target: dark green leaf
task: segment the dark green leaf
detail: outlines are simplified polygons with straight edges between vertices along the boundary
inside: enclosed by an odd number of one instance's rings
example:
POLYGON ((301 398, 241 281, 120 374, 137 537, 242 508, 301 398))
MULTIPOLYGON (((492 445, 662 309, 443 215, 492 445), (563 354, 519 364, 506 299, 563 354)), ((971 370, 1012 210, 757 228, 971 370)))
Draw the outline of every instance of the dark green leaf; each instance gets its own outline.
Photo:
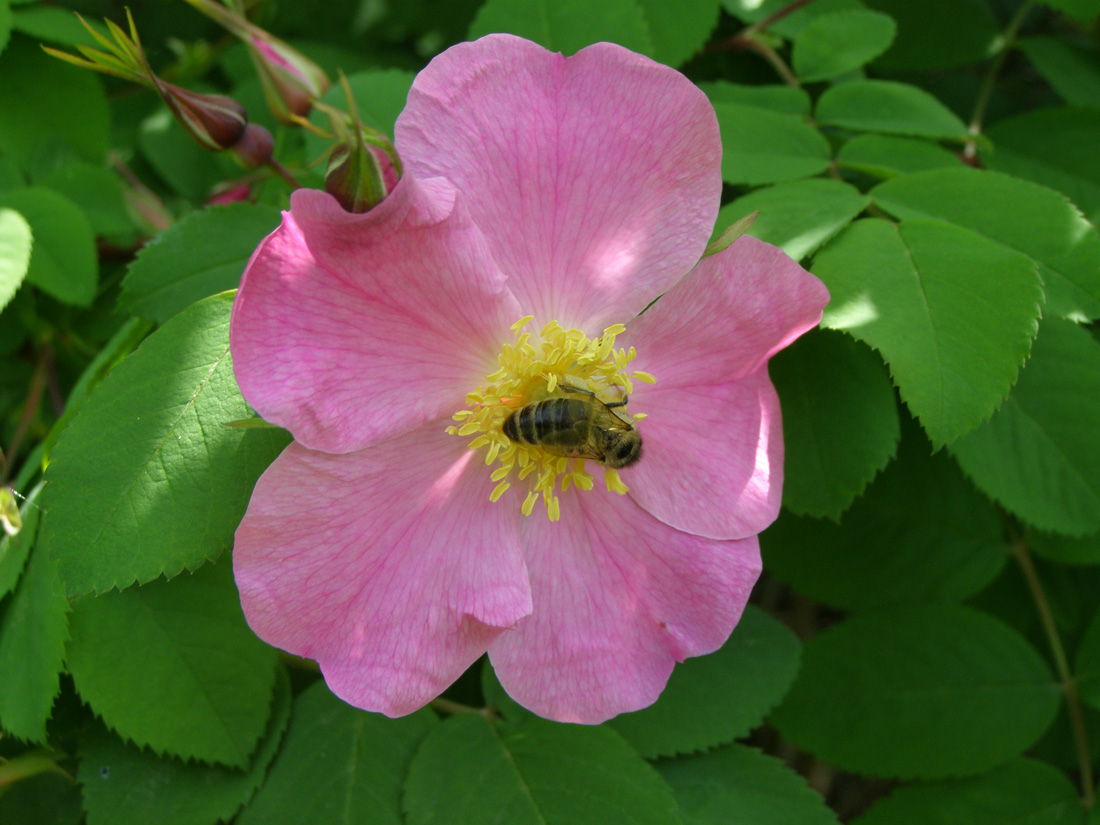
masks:
POLYGON ((10 208, 0 207, 0 311, 8 304, 22 283, 27 273, 30 260, 33 240, 30 226, 20 213, 10 208))
POLYGON ((1072 106, 1093 107, 1100 106, 1100 59, 1093 50, 1086 50, 1062 39, 1051 37, 1032 37, 1022 39, 1017 43, 1039 73, 1066 102, 1072 106))
POLYGON ((633 0, 610 0, 595 5, 583 0, 485 0, 470 27, 469 36, 471 40, 493 32, 506 32, 532 40, 550 50, 569 55, 588 45, 602 41, 614 42, 640 53, 652 56, 654 49, 650 29, 641 5, 633 0))
POLYGON ((876 67, 892 71, 939 69, 979 62, 993 55, 1000 42, 1002 25, 998 21, 987 0, 922 0, 918 4, 908 0, 865 0, 866 6, 890 15, 898 25, 898 35, 892 46, 876 63, 876 67))
POLYGON ((241 173, 239 166, 234 167, 225 156, 213 153, 201 146, 187 134, 166 108, 162 107, 142 122, 138 142, 142 155, 170 187, 191 201, 201 202, 208 197, 217 184, 241 173))
POLYGON ((0 822, 32 825, 80 825, 85 821, 79 789, 75 781, 68 777, 51 772, 38 774, 18 782, 6 788, 4 794, 0 795, 0 822))
POLYGON ((856 9, 822 15, 814 19, 800 31, 793 44, 792 61, 794 71, 803 82, 812 82, 834 78, 854 70, 882 54, 890 45, 896 33, 896 25, 890 16, 876 12, 856 9))
POLYGON ((0 197, 0 207, 7 207, 21 214, 30 228, 33 239, 26 280, 64 303, 87 307, 94 299, 98 280, 98 267, 94 233, 85 215, 77 205, 60 194, 43 187, 27 187, 5 191, 0 197))
POLYGON ((772 358, 768 369, 782 400, 785 440, 784 506, 796 514, 838 519, 895 453, 900 434, 896 402, 888 373, 879 357, 868 348, 842 334, 821 330, 809 333, 772 358))
POLYGON ((832 292, 822 325, 846 331, 880 351, 905 402, 922 423, 936 447, 951 442, 980 424, 997 408, 1007 394, 1030 347, 1042 298, 1035 266, 1029 258, 960 227, 929 220, 903 221, 899 227, 875 218, 855 222, 816 256, 813 269, 832 292))
POLYGON ((730 103, 771 111, 776 113, 808 117, 811 111, 811 103, 809 95, 803 90, 783 85, 772 85, 750 86, 720 80, 698 84, 700 89, 704 91, 713 104, 730 103))
POLYGON ((780 760, 743 745, 731 745, 711 752, 674 760, 660 760, 656 767, 671 787, 686 825, 836 825, 838 818, 826 805, 822 797, 808 786, 805 779, 785 766, 780 760))
POLYGON ((1001 623, 971 608, 948 605, 930 605, 864 614, 837 624, 805 643, 801 674, 783 704, 773 713, 772 720, 785 737, 837 767, 887 777, 910 778, 941 778, 979 773, 1009 759, 1033 744, 1051 724, 1060 701, 1060 691, 1041 656, 1021 637, 1001 623))
POLYGON ((1100 236, 1064 196, 1044 187, 994 172, 983 172, 965 166, 905 175, 879 184, 870 193, 881 208, 900 218, 930 217, 965 227, 1008 248, 1024 253, 1036 261, 1045 287, 1047 312, 1080 319, 1100 316, 1100 236))
POLYGON ((1058 769, 1037 760, 1020 758, 983 774, 965 779, 920 783, 898 789, 872 806, 865 814, 854 821, 853 825, 1003 825, 1014 823, 1030 825, 1081 825, 1083 810, 1072 784, 1058 769))
POLYGON ((290 716, 291 702, 290 682, 285 670, 279 667, 271 711, 262 741, 247 770, 238 770, 154 755, 125 742, 99 727, 82 742, 78 777, 82 787, 90 825, 207 825, 228 821, 252 795, 263 780, 268 766, 276 754, 290 716))
POLYGON ((1095 709, 1100 710, 1100 610, 1093 618, 1077 650, 1074 670, 1078 683, 1078 687, 1081 700, 1095 709))
POLYGON ((679 66, 701 49, 718 22, 719 14, 719 0, 682 0, 672 4, 664 0, 637 0, 643 12, 652 41, 654 59, 671 66, 679 66))
POLYGON ((886 80, 857 80, 833 86, 823 93, 817 104, 816 117, 819 123, 855 130, 935 138, 963 138, 967 129, 961 120, 934 97, 916 86, 886 80))
POLYGON ((706 656, 690 659, 676 666, 666 688, 654 705, 633 713, 620 715, 608 723, 646 758, 692 752, 733 741, 761 723, 767 712, 780 701, 794 679, 798 669, 800 645, 793 633, 777 620, 750 604, 728 641, 719 651, 706 656))
POLYGON ((907 173, 962 165, 962 159, 935 143, 921 139, 888 135, 864 134, 847 141, 837 153, 837 163, 841 166, 882 178, 888 178, 907 173))
POLYGON ((757 190, 726 205, 719 214, 716 226, 720 228, 753 211, 760 212, 748 234, 780 247, 795 260, 800 260, 810 255, 852 221, 869 204, 869 198, 848 184, 829 179, 810 179, 783 183, 757 190))
POLYGON ((322 680, 317 682, 295 699, 294 710, 283 747, 263 787, 238 819, 239 825, 297 825, 314 822, 330 825, 402 825, 401 798, 403 782, 416 747, 438 721, 429 709, 395 720, 353 708, 332 695, 322 680))
MULTIPOLYGON (((46 725, 54 699, 60 689, 60 675, 68 630, 67 615, 69 608, 54 564, 39 542, 32 551, 23 576, 4 610, 0 611, 0 672, 3 676, 3 685, 0 691, 0 728, 16 738, 45 743, 46 725)), ((27 542, 33 540, 36 517, 27 513, 24 528, 27 542)))
MULTIPOLYGON (((819 16, 838 11, 864 8, 862 0, 816 0, 780 17, 768 27, 767 31, 788 39, 794 39, 803 29, 819 16)), ((758 23, 791 5, 790 0, 723 0, 722 4, 729 13, 748 23, 758 23)))
POLYGON ((87 163, 74 162, 65 165, 38 179, 37 183, 61 194, 81 208, 96 236, 125 236, 134 234, 135 228, 123 198, 121 182, 116 174, 102 167, 87 163))
POLYGON ((129 267, 119 300, 120 307, 142 317, 162 323, 196 301, 238 286, 246 263, 260 241, 279 225, 280 211, 264 204, 232 203, 198 211, 175 223, 142 249, 129 267))
POLYGON ((863 610, 922 601, 961 601, 980 591, 998 575, 1006 559, 1001 520, 995 507, 974 489, 944 453, 931 454, 931 447, 915 425, 908 426, 897 458, 843 517, 840 525, 782 514, 777 522, 760 536, 765 568, 800 592, 840 609, 863 610))
POLYGON ((1100 14, 1100 0, 1043 0, 1043 3, 1049 7, 1062 12, 1082 22, 1090 21, 1100 14))
POLYGON ((200 302, 169 321, 108 375, 57 440, 47 474, 49 515, 43 527, 71 595, 103 591, 193 569, 228 548, 258 476, 290 440, 279 430, 229 428, 220 425, 251 414, 234 381, 227 334, 233 294, 223 294, 200 302))
POLYGON ((1036 555, 1059 564, 1076 565, 1100 565, 1100 534, 1083 537, 1070 537, 1062 535, 1031 532, 1029 538, 1031 548, 1036 555))
POLYGON ((1100 531, 1100 344, 1084 330, 1061 318, 1044 320, 1030 360, 1007 401, 989 422, 951 447, 960 464, 981 489, 1012 512, 1039 529, 1081 536, 1100 531))
POLYGON ((4 51, 9 41, 13 22, 11 9, 6 0, 0 0, 0 54, 4 51))
POLYGON ((259 641, 245 623, 228 558, 217 565, 207 564, 193 574, 76 601, 72 606, 67 661, 78 692, 97 714, 122 736, 153 751, 241 768, 248 764, 269 717, 277 663, 274 651, 259 641))
POLYGON ((830 152, 827 140, 801 117, 737 103, 715 103, 723 143, 722 174, 725 182, 753 185, 816 175, 828 167, 830 152))
POLYGON ((411 763, 404 801, 408 825, 482 825, 491 821, 513 825, 606 825, 613 822, 634 825, 681 825, 672 795, 655 770, 642 760, 617 734, 607 728, 553 724, 533 717, 516 724, 502 722, 495 725, 475 714, 459 714, 430 731, 411 763))

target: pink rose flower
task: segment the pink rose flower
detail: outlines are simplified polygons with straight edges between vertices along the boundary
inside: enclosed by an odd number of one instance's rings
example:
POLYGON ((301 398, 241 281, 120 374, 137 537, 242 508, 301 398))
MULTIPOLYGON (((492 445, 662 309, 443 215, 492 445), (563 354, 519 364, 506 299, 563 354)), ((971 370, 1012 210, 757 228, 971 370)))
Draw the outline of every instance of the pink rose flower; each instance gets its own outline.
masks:
POLYGON ((779 404, 765 367, 770 356, 819 322, 829 294, 821 283, 776 248, 747 236, 701 261, 719 207, 721 146, 715 114, 706 97, 680 73, 615 45, 600 43, 567 58, 514 36, 496 35, 448 49, 418 75, 395 131, 405 174, 386 200, 366 214, 348 214, 322 191, 296 191, 282 225, 262 243, 247 267, 233 311, 230 345, 244 398, 267 420, 290 430, 295 440, 261 477, 235 539, 234 568, 246 617, 257 634, 275 646, 318 661, 330 689, 353 705, 394 716, 409 713, 436 697, 486 651, 505 690, 525 707, 555 720, 595 723, 656 701, 676 661, 717 650, 732 632, 761 568, 757 537, 780 510, 783 454, 779 404), (600 409, 629 392, 629 409, 608 410, 644 438, 642 459, 618 472, 508 439, 501 430, 509 414, 546 397, 571 396, 600 409))

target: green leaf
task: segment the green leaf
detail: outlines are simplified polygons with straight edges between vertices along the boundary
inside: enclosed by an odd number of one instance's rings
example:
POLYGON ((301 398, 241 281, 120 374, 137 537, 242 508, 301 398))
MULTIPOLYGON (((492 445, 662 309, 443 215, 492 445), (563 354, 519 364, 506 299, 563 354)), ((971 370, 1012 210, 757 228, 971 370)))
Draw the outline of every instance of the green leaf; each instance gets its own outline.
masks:
POLYGON ((794 72, 804 82, 813 82, 837 77, 860 67, 882 54, 890 45, 896 33, 896 25, 891 17, 877 12, 855 9, 818 16, 801 30, 793 43, 792 60, 794 72))
POLYGON ((1078 684, 1080 698, 1087 705, 1100 711, 1100 611, 1097 611, 1087 629, 1077 650, 1074 671, 1078 684))
MULTIPOLYGON (((32 551, 24 573, 13 595, 0 615, 0 672, 3 676, 3 688, 0 692, 0 728, 15 738, 42 743, 46 741, 46 723, 59 688, 68 627, 67 616, 69 609, 54 564, 39 542, 32 551)), ((28 542, 33 540, 36 517, 27 512, 23 532, 28 542)))
POLYGON ((723 143, 722 176, 727 183, 754 185, 815 175, 825 170, 829 165, 830 150, 827 140, 801 117, 737 103, 715 103, 723 143))
MULTIPOLYGON (((404 108, 409 90, 415 77, 413 72, 395 69, 361 71, 349 76, 348 80, 360 119, 365 124, 392 137, 396 119, 404 108)), ((331 141, 307 131, 304 135, 307 158, 320 157, 331 145, 331 141)), ((322 96, 321 101, 343 111, 347 108, 346 98, 340 84, 335 84, 322 96)), ((328 117, 318 108, 313 108, 309 119, 315 125, 328 129, 328 117)))
POLYGON ((297 697, 286 739, 265 783, 237 820, 238 825, 297 825, 314 822, 330 825, 403 825, 401 801, 404 779, 416 748, 438 721, 433 713, 425 709, 400 719, 389 719, 351 707, 332 695, 322 680, 317 682, 297 697))
POLYGON ((864 0, 868 7, 890 15, 898 26, 898 35, 890 49, 876 61, 876 68, 892 71, 943 69, 981 61, 993 55, 1001 43, 1001 25, 987 0, 923 0, 917 4, 909 0, 864 0))
POLYGON ((783 514, 760 538, 765 568, 798 591, 828 605, 847 610, 866 610, 913 602, 960 601, 974 595, 995 579, 1006 561, 1001 519, 996 508, 967 482, 953 462, 942 452, 932 455, 930 445, 916 426, 909 424, 896 459, 844 516, 840 525, 783 514))
POLYGON ((209 152, 189 136, 166 108, 161 107, 141 123, 138 140, 141 153, 161 178, 175 191, 191 201, 201 202, 208 197, 217 184, 242 174, 239 165, 235 167, 226 156, 209 152))
POLYGON ((1046 763, 1032 759, 1020 758, 980 775, 963 779, 920 783, 896 789, 887 797, 876 802, 865 814, 853 821, 853 825, 1004 825, 1015 823, 1030 825, 1081 825, 1083 810, 1073 786, 1061 771, 1046 763))
POLYGON ((723 227, 740 217, 755 211, 760 213, 748 234, 777 246, 797 261, 810 255, 852 221, 869 204, 869 198, 848 184, 829 179, 809 179, 782 183, 754 191, 724 206, 718 215, 717 226, 723 227))
POLYGON ((952 442, 987 418, 1005 398, 1029 349, 1042 298, 1034 263, 1027 257, 960 227, 929 220, 903 221, 898 227, 882 220, 868 219, 855 222, 816 256, 813 271, 824 280, 832 295, 822 325, 846 331, 881 352, 904 401, 921 421, 936 447, 952 442))
POLYGON ((290 681, 284 668, 279 667, 269 716, 263 738, 247 769, 238 770, 154 755, 145 750, 126 743, 99 726, 81 741, 78 779, 82 787, 90 825, 207 825, 227 821, 248 801, 264 779, 268 766, 275 757, 290 717, 291 705, 290 681))
POLYGON ((1007 248, 1022 252, 1036 261, 1045 286, 1047 310, 1054 314, 1082 319, 1100 317, 1100 239, 1095 230, 1062 195, 1044 187, 997 173, 960 167, 929 171, 899 177, 877 185, 871 193, 877 205, 898 218, 929 217, 966 227, 1007 248))
POLYGON ((670 3, 665 0, 638 0, 644 15, 653 44, 652 56, 655 60, 675 67, 685 62, 701 49, 718 23, 719 15, 719 0, 682 0, 676 3, 670 3))
POLYGON ((13 23, 12 12, 7 0, 0 0, 0 54, 4 51, 9 41, 13 23))
POLYGON ((128 269, 119 300, 120 307, 139 316, 162 323, 200 299, 238 287, 245 265, 261 240, 279 225, 280 210, 263 204, 231 203, 194 212, 175 223, 142 249, 128 269))
MULTIPOLYGON (((1100 110, 1089 108, 1058 108, 1030 111, 1018 116, 1000 121, 985 133, 993 143, 993 149, 982 153, 982 159, 987 168, 1017 176, 1054 189, 1064 194, 1079 208, 1094 226, 1100 224, 1100 156, 1090 149, 1100 143, 1100 110)), ((1096 99, 1100 105, 1100 90, 1096 99)))
POLYGON ((132 236, 136 231, 123 198, 121 182, 117 175, 109 170, 89 163, 73 162, 57 168, 47 175, 38 178, 37 183, 64 196, 81 208, 96 236, 132 236))
POLYGON ((795 678, 799 664, 800 643, 795 635, 776 619, 749 605, 727 643, 718 652, 688 660, 676 666, 665 689, 655 704, 636 712, 617 716, 608 723, 646 758, 699 751, 733 741, 761 724, 767 712, 781 700, 795 678))
MULTIPOLYGON (((100 46, 72 11, 66 8, 38 5, 36 0, 28 0, 36 4, 13 9, 13 28, 37 41, 43 40, 65 46, 82 45, 100 48, 100 46)), ((85 17, 87 23, 105 35, 109 34, 105 26, 98 20, 85 17)))
POLYGON ((10 208, 0 207, 0 311, 4 308, 14 296, 26 276, 30 260, 33 241, 31 229, 25 218, 18 212, 10 208))
POLYGON ((606 825, 611 822, 637 825, 681 825, 671 793, 655 771, 614 732, 607 728, 554 724, 532 717, 516 724, 500 722, 495 725, 475 714, 458 714, 431 730, 411 762, 404 801, 408 825, 483 825, 489 821, 515 825, 606 825))
POLYGON ((29 225, 33 239, 26 280, 62 302, 87 307, 95 297, 98 279, 98 267, 94 233, 85 215, 77 205, 63 196, 44 187, 26 187, 7 191, 0 195, 0 206, 18 211, 29 225))
POLYGON ((962 159, 939 145, 922 139, 887 135, 864 134, 847 141, 837 152, 837 162, 839 166, 881 178, 890 178, 898 175, 932 169, 962 165, 962 159))
POLYGON ((70 595, 104 591, 192 569, 219 556, 230 545, 257 478, 290 439, 280 430, 228 428, 220 424, 251 415, 233 379, 227 335, 233 294, 223 294, 201 301, 169 321, 108 375, 57 440, 47 472, 49 513, 44 529, 70 595))
POLYGON ((106 724, 134 743, 186 759, 193 758, 239 768, 248 765, 269 716, 277 662, 274 650, 261 643, 245 623, 228 559, 217 565, 207 564, 191 575, 76 601, 72 606, 67 661, 78 692, 106 724))
POLYGON ((819 794, 810 788, 803 777, 786 767, 781 760, 742 745, 731 745, 711 752, 673 760, 662 760, 655 765, 673 791, 686 825, 836 825, 838 820, 819 794))
POLYGON ((1034 554, 1050 561, 1066 565, 1100 565, 1100 534, 1083 537, 1070 537, 1062 535, 1033 532, 1028 535, 1031 548, 1034 554))
POLYGON ((93 73, 67 64, 44 53, 36 42, 29 38, 15 36, 0 57, 0 113, 0 154, 10 154, 22 168, 26 169, 43 153, 56 151, 57 144, 65 145, 83 159, 94 163, 101 162, 108 149, 109 118, 107 101, 98 77, 93 73))
POLYGON ((22 528, 17 534, 13 535, 0 531, 0 598, 13 590, 21 577, 26 561, 35 542, 41 510, 36 502, 43 486, 39 484, 26 497, 26 501, 20 509, 22 528))
POLYGON ((1100 344, 1084 330, 1062 319, 1044 320, 1030 360, 1007 401, 988 423, 951 447, 962 468, 981 489, 1013 513, 1039 529, 1081 536, 1100 531, 1100 344))
POLYGON ((75 782, 69 777, 50 772, 36 774, 7 787, 4 794, 0 796, 0 822, 39 825, 81 825, 85 822, 79 789, 75 782))
POLYGON ((640 4, 634 0, 610 0, 594 5, 585 0, 485 0, 470 27, 468 39, 473 40, 489 33, 504 32, 527 38, 552 51, 570 55, 588 45, 602 41, 614 42, 640 53, 652 56, 654 47, 646 17, 640 4))
POLYGON ((1044 5, 1064 13, 1083 23, 1093 20, 1100 12, 1100 0, 1043 0, 1044 5))
POLYGON ((1017 45, 1026 55, 1036 70, 1065 102, 1072 106, 1089 107, 1100 107, 1100 59, 1093 50, 1086 50, 1063 39, 1052 37, 1030 37, 1021 39, 1017 45))
POLYGON ((808 117, 811 111, 811 101, 808 93, 803 90, 783 85, 743 85, 721 80, 698 84, 713 104, 730 103, 771 111, 776 113, 808 117))
POLYGON ((1036 741, 1053 722, 1061 693, 1042 658, 1025 640, 1000 622, 972 608, 948 605, 926 605, 859 615, 833 626, 804 644, 802 672, 783 704, 772 714, 772 721, 785 737, 839 768, 895 778, 941 778, 979 773, 1017 755, 1036 741))
MULTIPOLYGON (((859 0, 816 0, 780 17, 768 27, 767 31, 788 39, 794 39, 808 25, 819 16, 838 11, 863 8, 863 2, 859 0)), ((791 5, 789 0, 722 0, 722 4, 728 12, 746 23, 758 23, 791 5)))
POLYGON ((826 90, 817 102, 816 117, 819 123, 855 130, 935 138, 963 138, 966 134, 966 128, 962 121, 936 98, 918 87, 898 82, 881 80, 858 80, 836 85, 826 90))
POLYGON ((812 331, 772 358, 768 369, 782 402, 785 438, 784 506, 796 514, 838 519, 895 453, 901 431, 893 389, 881 359, 866 347, 846 336, 825 330, 812 331))

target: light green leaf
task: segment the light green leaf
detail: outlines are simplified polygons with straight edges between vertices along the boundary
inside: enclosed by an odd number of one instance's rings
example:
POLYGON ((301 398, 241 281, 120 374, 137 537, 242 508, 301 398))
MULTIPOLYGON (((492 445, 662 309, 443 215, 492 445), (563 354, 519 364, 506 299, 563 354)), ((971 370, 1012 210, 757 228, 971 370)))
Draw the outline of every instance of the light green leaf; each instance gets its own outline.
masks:
POLYGON ((634 51, 652 56, 655 48, 642 6, 634 0, 610 0, 595 5, 584 0, 485 0, 470 27, 469 39, 473 40, 489 33, 504 32, 527 38, 552 51, 570 55, 588 45, 603 41, 614 42, 634 51))
POLYGON ((815 175, 828 168, 830 153, 828 142, 819 132, 800 117, 736 103, 715 103, 723 144, 722 177, 728 183, 754 185, 815 175))
POLYGON ((1081 536, 1100 531, 1100 344, 1084 330, 1062 319, 1044 320, 1030 360, 1004 406, 985 425, 951 447, 961 466, 980 488, 1013 513, 1039 529, 1081 536))
POLYGON ((171 226, 140 251, 128 269, 119 300, 120 307, 142 317, 162 323, 197 301, 238 286, 245 266, 260 241, 279 225, 280 210, 263 204, 231 203, 194 212, 171 226))
POLYGON ((37 179, 37 183, 64 196, 81 208, 96 236, 132 236, 136 231, 123 198, 121 181, 115 173, 103 167, 84 162, 72 162, 59 167, 48 174, 37 179))
POLYGON ((673 791, 686 825, 836 825, 838 820, 819 794, 810 788, 803 777, 787 767, 780 760, 743 745, 732 745, 707 753, 674 760, 661 760, 655 765, 673 791))
POLYGON ((18 211, 29 225, 33 239, 30 259, 26 273, 26 280, 64 303, 87 307, 95 297, 98 279, 98 266, 94 232, 81 209, 66 197, 43 187, 25 187, 6 191, 0 197, 0 206, 18 211))
POLYGON ((847 141, 839 150, 837 156, 838 165, 880 178, 888 178, 907 173, 961 165, 963 160, 937 144, 921 139, 888 135, 864 134, 847 141))
MULTIPOLYGON (((37 0, 29 0, 23 7, 13 9, 13 28, 34 39, 67 46, 79 44, 96 48, 100 46, 70 9, 38 4, 37 0)), ((86 23, 106 35, 110 34, 100 20, 85 16, 86 23)))
POLYGON ((852 825, 1003 825, 1014 823, 1030 825, 1081 825, 1083 810, 1072 784, 1061 771, 1046 763, 1033 759, 1019 758, 986 773, 964 779, 920 783, 896 789, 887 797, 878 801, 863 815, 853 821, 852 825))
MULTIPOLYGON (((19 509, 19 517, 21 521, 21 530, 13 536, 0 530, 0 598, 13 590, 21 577, 25 564, 36 539, 41 510, 37 501, 43 485, 39 484, 26 496, 26 500, 19 509)), ((18 505, 18 500, 5 488, 0 488, 0 492, 7 493, 18 505)))
POLYGON ((257 478, 290 439, 280 430, 228 428, 220 424, 251 415, 233 379, 227 334, 233 294, 222 294, 196 304, 169 321, 108 375, 57 440, 48 470, 47 517, 44 529, 70 595, 104 591, 193 569, 228 549, 257 478))
POLYGON ((664 0, 639 0, 653 44, 652 56, 658 61, 674 67, 685 62, 701 49, 718 23, 719 15, 719 0, 682 0, 672 4, 664 0))
POLYGON ((1001 25, 987 0, 922 0, 918 4, 908 0, 864 0, 868 7, 890 15, 898 25, 898 35, 890 49, 876 61, 876 68, 892 71, 943 69, 982 61, 993 55, 1001 42, 1001 25))
POLYGON ((762 723, 767 712, 780 701, 793 681, 798 670, 800 645, 796 636, 775 618, 749 605, 727 643, 718 652, 688 660, 676 666, 665 689, 655 704, 636 712, 615 717, 607 724, 617 731, 646 758, 699 751, 732 741, 762 723))
POLYGON ((298 695, 286 738, 264 786, 237 820, 238 825, 298 825, 314 822, 330 825, 403 825, 401 802, 404 779, 416 748, 438 721, 433 712, 425 709, 399 719, 390 719, 352 707, 333 696, 321 680, 298 695))
POLYGON ((1053 721, 1062 694, 1043 659, 1025 640, 1003 624, 972 608, 948 605, 928 605, 859 615, 832 626, 804 644, 802 671, 785 701, 772 715, 772 722, 786 738, 839 768, 885 777, 934 779, 980 773, 1020 753, 1039 739, 1053 721))
POLYGON ((1062 195, 1044 187, 994 172, 981 171, 965 167, 916 173, 885 181, 870 192, 878 206, 901 219, 920 217, 934 218, 965 227, 1007 248, 1019 251, 1036 261, 1045 286, 1048 313, 1081 319, 1100 317, 1100 239, 1096 231, 1062 195))
POLYGON ((936 447, 949 443, 976 427, 996 409, 1007 394, 1030 347, 1042 298, 1034 263, 1025 256, 957 226, 928 220, 903 221, 899 227, 875 218, 855 222, 816 256, 813 270, 830 288, 831 298, 822 325, 846 331, 880 351, 905 402, 921 421, 936 447))
POLYGON ((144 749, 128 744, 101 728, 94 729, 81 742, 78 778, 82 787, 90 825, 211 825, 229 820, 253 794, 264 779, 268 766, 276 754, 290 716, 291 704, 290 681, 284 668, 279 666, 271 709, 263 738, 246 771, 153 755, 144 749))
MULTIPOLYGON (((360 121, 392 138, 395 122, 405 105, 409 90, 415 77, 413 72, 395 69, 373 69, 352 74, 348 79, 360 121)), ((307 131, 304 135, 307 158, 320 157, 331 145, 331 141, 307 131)), ((322 102, 345 111, 348 103, 340 84, 335 84, 321 98, 322 102)), ((328 117, 318 108, 314 108, 310 116, 311 123, 328 130, 328 117)))
POLYGON ((532 717, 515 724, 501 722, 495 725, 475 714, 458 714, 431 730, 413 759, 406 784, 404 803, 408 825, 483 825, 489 821, 515 825, 606 825, 610 823, 635 823, 639 825, 681 825, 671 793, 658 774, 609 728, 554 724, 532 717))
POLYGON ((259 641, 245 623, 228 559, 168 582, 162 580, 118 592, 80 599, 72 605, 67 662, 79 694, 108 726, 135 743, 158 752, 240 768, 247 766, 269 718, 277 661, 274 650, 259 641))
POLYGON ((811 111, 811 99, 805 90, 783 85, 743 85, 721 80, 697 84, 713 104, 730 103, 771 111, 776 113, 808 117, 811 111))
POLYGON ((0 206, 0 311, 6 306, 15 294, 27 274, 33 242, 31 229, 25 218, 18 212, 10 208, 0 206))
POLYGON ((717 220, 717 227, 723 227, 740 217, 758 210, 759 214, 748 234, 779 247, 797 261, 810 255, 852 221, 868 204, 870 199, 848 184, 829 179, 809 179, 782 183, 754 191, 722 207, 717 220))
POLYGON ((926 601, 961 601, 976 594, 996 578, 1006 562, 1002 520, 994 505, 978 493, 944 452, 933 455, 928 441, 912 422, 906 428, 898 456, 841 519, 841 525, 784 514, 759 537, 766 570, 813 599, 844 610, 865 610, 926 601))
POLYGON ((792 55, 793 70, 804 83, 834 78, 856 69, 882 54, 890 45, 896 33, 896 25, 891 17, 877 12, 856 9, 820 15, 802 29, 794 41, 792 55))
POLYGON ((1030 37, 1021 39, 1017 45, 1026 55, 1038 72, 1064 101, 1073 106, 1100 107, 1100 59, 1094 50, 1086 50, 1063 39, 1052 37, 1030 37))
POLYGON ((836 85, 826 90, 817 102, 816 117, 819 123, 856 130, 934 138, 963 138, 966 134, 966 128, 962 121, 936 98, 918 87, 898 82, 881 80, 858 80, 836 85))
MULTIPOLYGON (((1100 225, 1100 154, 1091 150, 1100 143, 1100 110, 1092 108, 1057 108, 1030 111, 1018 116, 1000 121, 985 133, 993 143, 993 150, 982 152, 982 160, 988 168, 1030 180, 1063 193, 1079 208, 1094 226, 1100 225)), ((1100 90, 1096 99, 1100 106, 1100 90)))
POLYGON ((845 335, 825 330, 812 331, 772 358, 768 368, 782 401, 785 441, 784 507, 797 514, 838 519, 896 452, 900 431, 897 407, 889 376, 880 358, 868 348, 845 335))
MULTIPOLYGON (((46 725, 54 699, 60 690, 60 679, 68 627, 67 618, 69 607, 57 574, 57 568, 39 542, 32 551, 23 576, 4 610, 0 610, 0 672, 3 676, 3 688, 0 692, 0 728, 15 738, 42 743, 46 742, 46 725)), ((20 536, 27 542, 34 541, 36 516, 26 512, 26 521, 20 536)))

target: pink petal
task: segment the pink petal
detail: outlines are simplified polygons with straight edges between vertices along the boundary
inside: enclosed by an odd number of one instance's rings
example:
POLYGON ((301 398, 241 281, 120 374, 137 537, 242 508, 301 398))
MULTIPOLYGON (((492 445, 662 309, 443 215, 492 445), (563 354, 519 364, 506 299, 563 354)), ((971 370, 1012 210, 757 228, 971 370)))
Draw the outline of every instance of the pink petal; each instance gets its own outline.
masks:
POLYGON ((523 524, 523 540, 531 577, 534 612, 493 642, 488 652, 499 680, 513 699, 542 716, 561 721, 599 723, 619 713, 643 708, 657 699, 676 661, 717 650, 735 627, 761 568, 756 537, 735 541, 714 541, 678 531, 649 516, 628 498, 597 490, 561 495, 561 521, 553 522, 532 516, 523 524))
POLYGON ((360 216, 345 212, 324 192, 298 190, 282 225, 260 245, 248 265, 233 310, 230 337, 235 373, 245 398, 266 420, 286 428, 306 447, 331 452, 349 452, 452 414, 464 404, 465 394, 484 382, 485 374, 495 369, 501 341, 512 339, 509 326, 522 314, 461 199, 444 180, 417 182, 407 176, 379 207, 360 216))
POLYGON ((739 381, 685 386, 644 387, 631 397, 630 410, 648 415, 637 425, 643 437, 642 457, 635 465, 620 471, 633 499, 656 518, 680 530, 715 539, 734 539, 755 535, 774 521, 780 509, 783 477, 783 447, 779 401, 765 369, 739 381))
POLYGON ((540 324, 552 319, 591 332, 635 315, 694 265, 707 243, 719 205, 721 144, 713 108, 700 90, 678 72, 613 44, 599 43, 566 58, 511 35, 490 35, 475 42, 456 45, 437 57, 417 77, 396 127, 396 142, 407 169, 419 177, 444 176, 468 197, 472 216, 489 240, 495 258, 523 306, 540 324))
POLYGON ((820 322, 829 294, 824 284, 776 247, 749 236, 742 236, 730 248, 704 259, 641 317, 631 322, 621 342, 636 345, 639 354, 635 366, 656 376, 660 387, 692 387, 730 381, 755 373, 771 356, 820 322))
POLYGON ((531 612, 531 597, 519 541, 519 510, 488 501, 493 484, 485 467, 462 439, 445 434, 437 423, 362 451, 341 455, 319 454, 292 443, 261 477, 235 539, 234 569, 247 622, 263 640, 296 654, 318 660, 331 690, 356 706, 393 715, 409 713, 435 697, 481 655, 502 630, 531 612))

